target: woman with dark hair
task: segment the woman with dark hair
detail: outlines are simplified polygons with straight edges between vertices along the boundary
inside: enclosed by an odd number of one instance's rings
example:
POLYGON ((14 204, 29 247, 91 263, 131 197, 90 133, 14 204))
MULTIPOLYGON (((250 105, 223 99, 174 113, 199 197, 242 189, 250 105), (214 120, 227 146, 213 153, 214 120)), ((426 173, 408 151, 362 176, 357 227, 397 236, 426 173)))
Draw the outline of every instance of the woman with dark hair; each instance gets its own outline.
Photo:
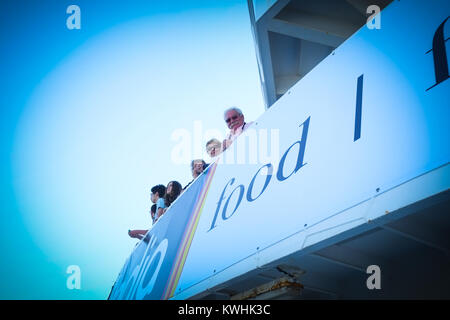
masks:
POLYGON ((177 181, 170 181, 167 186, 166 190, 166 194, 164 198, 165 206, 167 207, 164 209, 164 213, 170 205, 174 202, 181 193, 182 189, 182 188, 181 184, 177 181))

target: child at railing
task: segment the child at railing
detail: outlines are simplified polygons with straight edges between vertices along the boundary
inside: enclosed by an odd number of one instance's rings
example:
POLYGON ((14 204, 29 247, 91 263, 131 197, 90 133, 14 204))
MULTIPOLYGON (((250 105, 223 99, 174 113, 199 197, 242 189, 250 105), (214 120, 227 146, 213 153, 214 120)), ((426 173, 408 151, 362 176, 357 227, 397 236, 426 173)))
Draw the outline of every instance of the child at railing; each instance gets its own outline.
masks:
MULTIPOLYGON (((165 203, 166 187, 162 184, 154 186, 151 190, 151 200, 154 204, 155 208, 155 212, 152 215, 152 223, 154 224, 163 213, 166 207, 165 203)), ((128 233, 130 237, 140 239, 144 237, 148 230, 129 230, 128 233)), ((153 209, 153 205, 152 207, 151 211, 153 209)))

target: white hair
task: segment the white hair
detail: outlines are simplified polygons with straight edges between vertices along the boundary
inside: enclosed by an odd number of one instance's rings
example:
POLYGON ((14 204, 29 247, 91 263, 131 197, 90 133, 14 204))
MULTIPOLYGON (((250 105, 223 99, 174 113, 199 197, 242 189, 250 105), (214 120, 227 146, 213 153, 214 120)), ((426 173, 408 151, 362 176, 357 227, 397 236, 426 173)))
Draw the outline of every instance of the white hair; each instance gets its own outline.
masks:
POLYGON ((225 118, 227 113, 230 111, 234 111, 238 113, 239 115, 243 115, 242 111, 238 108, 236 107, 232 107, 227 109, 224 111, 224 118, 225 118))

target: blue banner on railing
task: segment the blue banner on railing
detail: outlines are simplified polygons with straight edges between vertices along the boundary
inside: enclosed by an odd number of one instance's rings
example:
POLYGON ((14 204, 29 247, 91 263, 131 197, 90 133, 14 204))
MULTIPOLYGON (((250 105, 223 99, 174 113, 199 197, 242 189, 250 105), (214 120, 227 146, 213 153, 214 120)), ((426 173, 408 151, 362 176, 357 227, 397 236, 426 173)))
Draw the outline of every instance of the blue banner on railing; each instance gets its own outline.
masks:
POLYGON ((203 207, 204 202, 217 164, 212 164, 176 201, 172 204, 170 208, 147 233, 144 239, 140 241, 124 266, 110 294, 110 299, 168 299, 173 295, 183 268, 203 207))

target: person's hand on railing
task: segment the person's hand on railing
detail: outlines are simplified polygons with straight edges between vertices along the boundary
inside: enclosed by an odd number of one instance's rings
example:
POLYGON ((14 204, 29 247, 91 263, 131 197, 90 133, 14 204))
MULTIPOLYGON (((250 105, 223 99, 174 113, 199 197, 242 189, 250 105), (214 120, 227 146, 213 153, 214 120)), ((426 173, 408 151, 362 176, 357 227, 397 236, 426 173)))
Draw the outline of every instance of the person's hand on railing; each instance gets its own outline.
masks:
POLYGON ((140 240, 144 237, 147 232, 147 230, 128 230, 128 235, 132 238, 136 238, 140 240))
POLYGON ((225 151, 232 143, 232 141, 228 139, 224 139, 222 143, 222 151, 225 151))

